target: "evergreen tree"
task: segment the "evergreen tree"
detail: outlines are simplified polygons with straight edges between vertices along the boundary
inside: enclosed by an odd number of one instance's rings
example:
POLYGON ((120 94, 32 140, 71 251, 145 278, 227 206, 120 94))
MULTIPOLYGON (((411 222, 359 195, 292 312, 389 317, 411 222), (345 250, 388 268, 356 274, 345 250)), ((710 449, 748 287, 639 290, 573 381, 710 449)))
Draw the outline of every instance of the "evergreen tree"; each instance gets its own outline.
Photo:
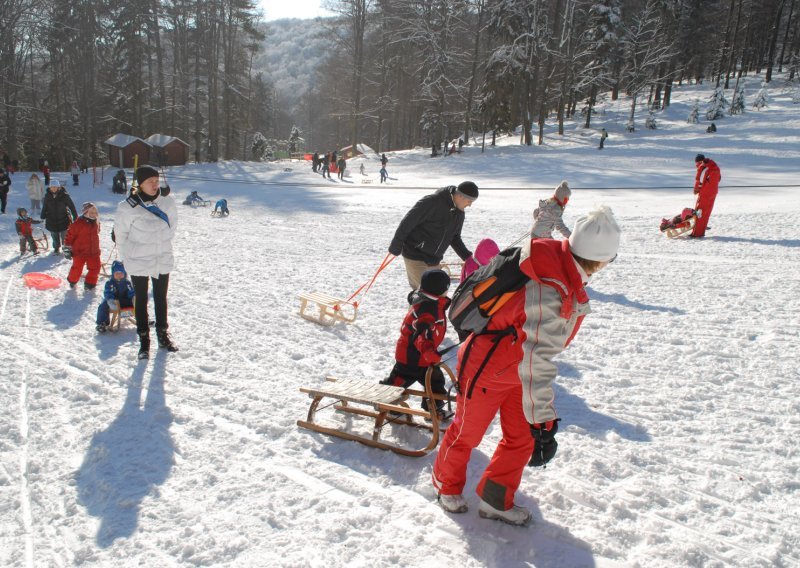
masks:
POLYGON ((709 105, 706 114, 707 120, 716 120, 725 116, 725 111, 728 109, 729 105, 724 93, 724 88, 720 85, 715 90, 709 100, 709 105))
POLYGON ((742 79, 735 88, 735 93, 732 100, 731 104, 730 113, 732 115, 740 114, 744 113, 745 109, 744 82, 742 79))
POLYGON ((657 124, 654 111, 652 110, 651 110, 648 117, 645 122, 646 128, 654 130, 657 129, 657 124))
POLYGON ((768 106, 769 98, 766 87, 766 83, 762 83, 762 87, 757 93, 754 101, 753 106, 756 110, 760 110, 765 107, 768 106))
POLYGON ((260 162, 265 161, 270 148, 267 139, 263 136, 261 132, 257 132, 253 135, 251 147, 251 154, 254 160, 260 162))
POLYGON ((694 124, 698 123, 699 109, 699 101, 695 100, 689 115, 687 119, 687 123, 694 124))
POLYGON ((301 144, 302 140, 300 128, 293 124, 288 142, 288 150, 291 154, 300 151, 301 144))

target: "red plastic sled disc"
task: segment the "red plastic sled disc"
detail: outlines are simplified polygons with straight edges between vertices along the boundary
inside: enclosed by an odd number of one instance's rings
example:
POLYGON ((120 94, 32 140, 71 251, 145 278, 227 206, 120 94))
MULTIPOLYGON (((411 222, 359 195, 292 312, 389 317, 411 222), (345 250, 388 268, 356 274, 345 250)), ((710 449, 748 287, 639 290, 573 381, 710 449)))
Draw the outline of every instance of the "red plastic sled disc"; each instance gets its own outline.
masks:
POLYGON ((22 275, 25 285, 31 288, 42 290, 57 288, 61 285, 62 280, 44 273, 33 272, 22 275))

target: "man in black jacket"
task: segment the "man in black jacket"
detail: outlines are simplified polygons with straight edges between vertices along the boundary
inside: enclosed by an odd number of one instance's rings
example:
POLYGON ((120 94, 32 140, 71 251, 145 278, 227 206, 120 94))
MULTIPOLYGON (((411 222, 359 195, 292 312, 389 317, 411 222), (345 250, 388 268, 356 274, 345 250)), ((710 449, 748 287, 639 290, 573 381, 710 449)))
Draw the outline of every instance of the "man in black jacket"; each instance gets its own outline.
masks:
POLYGON ((7 197, 10 189, 11 181, 10 177, 5 172, 3 168, 0 168, 0 213, 5 213, 6 209, 7 201, 7 197))
POLYGON ((450 245, 462 260, 467 259, 473 254, 464 244, 461 238, 461 232, 465 216, 464 212, 478 197, 478 186, 470 181, 466 181, 457 186, 449 186, 420 199, 405 216, 398 227, 389 247, 389 252, 397 256, 402 255, 404 260, 409 283, 413 291, 419 288, 422 274, 428 269, 439 268, 445 252, 450 245))

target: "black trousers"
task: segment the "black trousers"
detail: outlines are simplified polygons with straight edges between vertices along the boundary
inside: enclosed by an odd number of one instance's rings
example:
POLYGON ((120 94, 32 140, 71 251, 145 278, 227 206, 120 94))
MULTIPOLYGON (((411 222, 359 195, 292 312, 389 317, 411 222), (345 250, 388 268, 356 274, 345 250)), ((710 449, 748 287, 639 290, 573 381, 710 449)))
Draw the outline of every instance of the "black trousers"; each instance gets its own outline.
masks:
POLYGON ((148 293, 149 281, 152 280, 156 328, 158 330, 166 330, 168 327, 167 295, 169 283, 169 274, 160 274, 158 278, 153 278, 145 276, 131 276, 131 281, 133 285, 135 293, 135 317, 137 330, 140 334, 149 332, 148 307, 148 293))

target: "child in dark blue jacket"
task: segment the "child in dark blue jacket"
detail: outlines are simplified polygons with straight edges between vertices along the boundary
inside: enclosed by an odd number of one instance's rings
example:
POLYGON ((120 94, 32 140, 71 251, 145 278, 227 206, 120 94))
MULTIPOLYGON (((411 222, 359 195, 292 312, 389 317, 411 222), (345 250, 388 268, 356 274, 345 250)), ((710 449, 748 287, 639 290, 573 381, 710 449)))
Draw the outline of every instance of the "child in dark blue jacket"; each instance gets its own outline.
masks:
POLYGON ((104 290, 103 300, 97 310, 96 329, 99 333, 105 332, 110 322, 109 316, 110 310, 118 310, 122 308, 133 308, 134 289, 131 282, 128 278, 122 261, 114 261, 111 266, 112 272, 112 277, 105 283, 104 290))

